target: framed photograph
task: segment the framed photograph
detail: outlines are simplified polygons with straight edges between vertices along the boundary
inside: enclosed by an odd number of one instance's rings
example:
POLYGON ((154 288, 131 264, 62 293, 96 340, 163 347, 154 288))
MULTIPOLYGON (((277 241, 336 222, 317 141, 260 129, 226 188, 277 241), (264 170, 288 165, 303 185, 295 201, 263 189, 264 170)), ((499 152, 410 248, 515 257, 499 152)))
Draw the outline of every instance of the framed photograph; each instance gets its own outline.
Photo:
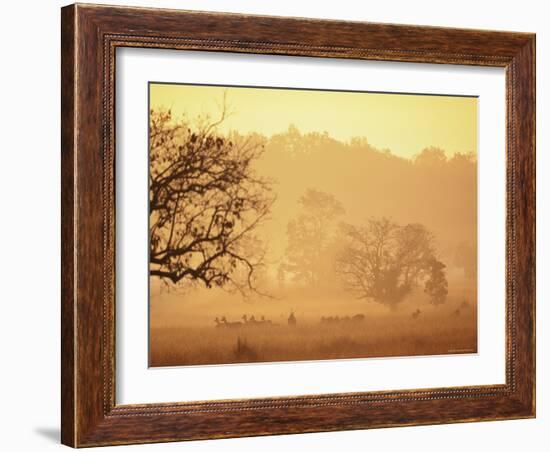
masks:
POLYGON ((62 8, 62 443, 78 447, 523 418, 535 417, 535 38, 534 34, 75 4, 62 8))

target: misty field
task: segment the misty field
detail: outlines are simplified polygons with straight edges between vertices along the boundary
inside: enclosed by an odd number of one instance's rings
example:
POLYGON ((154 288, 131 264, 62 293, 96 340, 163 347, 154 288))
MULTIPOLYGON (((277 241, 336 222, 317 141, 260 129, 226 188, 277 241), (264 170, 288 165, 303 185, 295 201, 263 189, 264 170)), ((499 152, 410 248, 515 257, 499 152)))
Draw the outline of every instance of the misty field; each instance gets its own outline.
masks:
POLYGON ((477 348, 477 98, 360 92, 153 83, 149 85, 149 366, 170 366, 476 353, 477 348))
POLYGON ((312 319, 300 321, 298 317, 296 326, 289 326, 286 322, 269 326, 244 325, 237 328, 220 328, 215 326, 155 327, 151 328, 150 355, 150 366, 200 365, 251 362, 262 362, 403 356, 472 353, 477 352, 475 310, 471 308, 459 310, 441 309, 427 313, 423 312, 415 319, 411 313, 388 313, 368 317, 361 321, 340 321, 329 325, 312 319))

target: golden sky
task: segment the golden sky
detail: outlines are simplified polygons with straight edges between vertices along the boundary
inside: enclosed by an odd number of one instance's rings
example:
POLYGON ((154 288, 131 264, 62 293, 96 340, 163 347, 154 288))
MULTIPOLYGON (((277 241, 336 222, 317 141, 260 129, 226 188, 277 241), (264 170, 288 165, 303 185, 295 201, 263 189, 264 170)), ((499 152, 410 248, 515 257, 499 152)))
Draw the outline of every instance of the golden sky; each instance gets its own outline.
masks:
POLYGON ((236 130, 241 133, 256 132, 269 136, 286 131, 291 123, 303 133, 312 132, 327 132, 334 138, 345 141, 357 136, 367 138, 370 144, 380 149, 390 149, 393 154, 409 159, 426 147, 435 146, 444 149, 449 156, 457 152, 477 152, 477 97, 463 97, 309 90, 207 86, 151 83, 150 88, 150 108, 170 108, 175 118, 185 114, 190 118, 207 114, 214 118, 219 117, 224 90, 227 94, 227 104, 232 114, 220 127, 221 132, 236 130))

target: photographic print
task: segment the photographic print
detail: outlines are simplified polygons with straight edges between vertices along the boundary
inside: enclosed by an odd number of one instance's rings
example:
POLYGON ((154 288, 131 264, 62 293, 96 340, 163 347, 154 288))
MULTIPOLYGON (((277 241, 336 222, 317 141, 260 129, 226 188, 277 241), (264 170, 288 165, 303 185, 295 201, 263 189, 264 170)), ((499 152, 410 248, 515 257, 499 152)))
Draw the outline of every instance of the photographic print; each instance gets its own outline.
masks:
POLYGON ((285 88, 149 83, 149 365, 153 367, 477 353, 477 97, 471 96, 365 92, 285 88))

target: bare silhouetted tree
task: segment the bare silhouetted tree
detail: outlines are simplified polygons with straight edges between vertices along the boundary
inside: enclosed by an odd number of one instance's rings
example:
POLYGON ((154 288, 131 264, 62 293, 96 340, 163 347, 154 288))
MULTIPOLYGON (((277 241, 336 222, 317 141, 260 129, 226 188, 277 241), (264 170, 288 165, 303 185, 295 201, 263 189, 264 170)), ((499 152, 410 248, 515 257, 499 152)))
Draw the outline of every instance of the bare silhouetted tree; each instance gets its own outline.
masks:
POLYGON ((401 226, 385 218, 369 220, 366 226, 359 227, 346 224, 341 225, 346 244, 339 254, 337 261, 337 271, 347 289, 357 294, 359 298, 369 299, 392 308, 397 307, 417 284, 425 282, 425 291, 430 295, 432 304, 439 304, 445 301, 447 294, 447 281, 443 270, 446 266, 436 259, 432 235, 422 224, 409 224, 401 226))
POLYGON ((261 267, 264 253, 263 246, 253 234, 255 229, 267 216, 274 199, 271 193, 270 182, 255 175, 251 164, 263 153, 263 144, 256 139, 222 135, 216 129, 226 117, 225 99, 219 121, 214 121, 204 118, 193 123, 185 120, 175 121, 169 111, 150 111, 150 176, 149 185, 150 243, 150 275, 175 283, 200 283, 207 287, 232 287, 241 291, 256 290, 254 274, 261 267))

